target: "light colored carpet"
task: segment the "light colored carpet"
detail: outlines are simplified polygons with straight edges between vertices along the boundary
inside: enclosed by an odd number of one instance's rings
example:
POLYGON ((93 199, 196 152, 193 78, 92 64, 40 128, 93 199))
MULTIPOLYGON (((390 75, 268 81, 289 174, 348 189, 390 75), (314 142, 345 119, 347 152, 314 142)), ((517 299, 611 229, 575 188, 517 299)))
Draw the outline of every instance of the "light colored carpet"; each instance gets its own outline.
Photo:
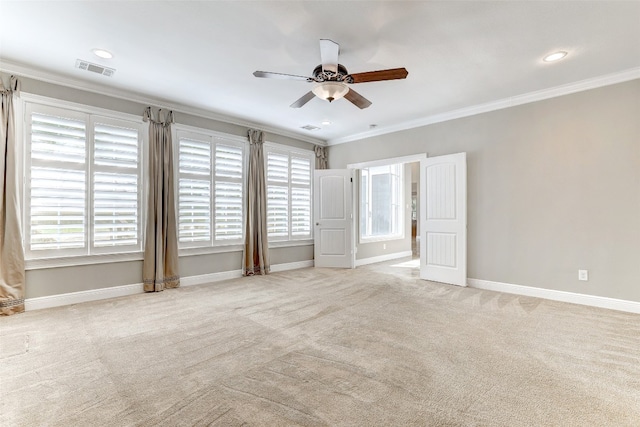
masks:
POLYGON ((638 315, 420 281, 415 270, 402 262, 392 262, 349 270, 305 269, 141 295, 32 312, 0 319, 0 424, 6 426, 190 426, 194 425, 315 426, 638 426, 640 422, 640 319, 638 315))

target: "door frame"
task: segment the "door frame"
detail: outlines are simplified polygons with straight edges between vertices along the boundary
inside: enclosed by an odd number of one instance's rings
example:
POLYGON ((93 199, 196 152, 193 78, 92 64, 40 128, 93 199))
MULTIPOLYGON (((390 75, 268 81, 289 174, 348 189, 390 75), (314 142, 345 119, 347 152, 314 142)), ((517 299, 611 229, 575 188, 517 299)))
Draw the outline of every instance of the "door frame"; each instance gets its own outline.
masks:
MULTIPOLYGON (((362 162, 346 164, 348 169, 361 169, 371 167, 382 166, 401 163, 404 164, 416 162, 420 164, 428 157, 428 152, 409 155, 362 162)), ((360 196, 359 173, 354 174, 355 179, 354 183, 353 200, 354 230, 354 238, 352 241, 352 250, 354 254, 354 260, 356 255, 359 243, 360 217, 360 196)), ((404 200, 405 212, 408 203, 410 209, 411 200, 404 200)), ((421 166, 420 171, 420 182, 422 182, 422 176, 425 172, 421 166)), ((418 193, 418 203, 421 203, 422 196, 418 193)))

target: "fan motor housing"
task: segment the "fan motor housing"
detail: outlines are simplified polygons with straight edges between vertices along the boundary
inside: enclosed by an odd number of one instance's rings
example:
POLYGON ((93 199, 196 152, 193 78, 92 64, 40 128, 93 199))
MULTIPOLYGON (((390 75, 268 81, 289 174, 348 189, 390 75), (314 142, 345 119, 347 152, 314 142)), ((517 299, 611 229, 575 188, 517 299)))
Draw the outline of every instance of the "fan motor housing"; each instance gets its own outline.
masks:
POLYGON ((348 83, 349 74, 345 66, 341 64, 338 64, 337 69, 337 74, 330 71, 323 71, 322 63, 314 69, 313 73, 313 77, 316 82, 332 81, 336 81, 340 82, 344 81, 348 83))

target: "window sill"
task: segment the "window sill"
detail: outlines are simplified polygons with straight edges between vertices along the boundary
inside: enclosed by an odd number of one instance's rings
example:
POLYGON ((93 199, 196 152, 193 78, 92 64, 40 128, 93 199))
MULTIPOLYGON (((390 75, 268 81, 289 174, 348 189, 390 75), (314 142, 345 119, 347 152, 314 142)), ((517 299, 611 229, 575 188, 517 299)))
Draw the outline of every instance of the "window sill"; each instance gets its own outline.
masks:
POLYGON ((398 240, 402 240, 406 237, 403 235, 395 235, 391 236, 384 236, 365 238, 360 237, 359 242, 361 244, 373 243, 380 242, 398 240))
POLYGON ((185 257, 199 255, 216 254, 218 253, 235 252, 243 251, 244 245, 240 244, 231 244, 229 245, 223 245, 215 246, 201 247, 185 248, 179 249, 179 257, 185 257))
POLYGON ((131 252, 129 253, 105 254, 94 255, 76 256, 53 258, 45 258, 25 260, 25 270, 33 270, 53 268, 64 267, 69 267, 87 265, 102 264, 135 261, 139 261, 143 259, 143 252, 131 252))

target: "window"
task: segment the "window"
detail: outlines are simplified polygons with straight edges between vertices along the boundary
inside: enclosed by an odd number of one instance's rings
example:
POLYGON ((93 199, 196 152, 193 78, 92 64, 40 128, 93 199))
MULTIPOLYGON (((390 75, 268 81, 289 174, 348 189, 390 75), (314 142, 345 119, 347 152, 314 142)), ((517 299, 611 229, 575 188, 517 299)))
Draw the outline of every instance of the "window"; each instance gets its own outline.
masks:
POLYGON ((403 164, 396 164, 361 169, 361 181, 360 230, 361 240, 382 240, 402 237, 403 233, 402 196, 402 176, 403 164))
POLYGON ((142 163, 141 159, 143 120, 112 118, 84 111, 60 108, 33 103, 26 103, 27 136, 25 147, 26 171, 25 196, 26 254, 28 259, 120 253, 141 251, 141 203, 142 199, 141 180, 142 163))
POLYGON ((178 232, 179 244, 181 248, 210 246, 243 243, 243 197, 244 147, 243 142, 213 134, 199 133, 177 130, 178 146, 178 232))
POLYGON ((281 241, 310 239, 312 235, 311 228, 311 185, 314 155, 312 152, 291 150, 280 146, 268 145, 265 149, 266 172, 267 178, 267 225, 268 237, 270 241, 281 241))

